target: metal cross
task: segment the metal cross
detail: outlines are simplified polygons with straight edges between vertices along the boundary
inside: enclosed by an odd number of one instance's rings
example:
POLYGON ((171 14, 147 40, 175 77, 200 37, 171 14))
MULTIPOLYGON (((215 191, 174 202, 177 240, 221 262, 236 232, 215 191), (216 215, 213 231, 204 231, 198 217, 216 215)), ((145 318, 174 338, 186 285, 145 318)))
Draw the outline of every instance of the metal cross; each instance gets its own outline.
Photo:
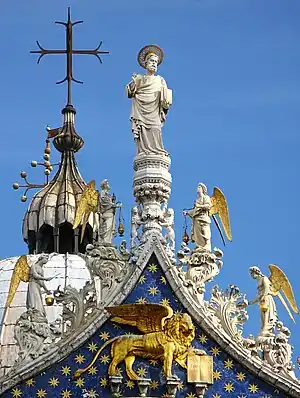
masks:
POLYGON ((37 40, 37 45, 40 50, 30 51, 30 53, 40 54, 37 63, 39 63, 42 57, 48 54, 66 54, 67 58, 66 73, 66 77, 62 80, 57 82, 56 84, 60 84, 67 81, 68 86, 68 90, 67 105, 71 105, 71 82, 80 83, 80 84, 84 83, 78 80, 73 77, 72 62, 72 58, 73 54, 95 55, 99 60, 101 64, 103 62, 98 54, 109 54, 109 51, 101 51, 99 50, 102 44, 102 40, 96 49, 92 50, 73 50, 73 26, 77 24, 83 23, 83 21, 72 22, 70 16, 70 7, 68 7, 68 22, 54 22, 57 24, 64 25, 66 28, 66 49, 62 50, 52 50, 44 49, 37 40))

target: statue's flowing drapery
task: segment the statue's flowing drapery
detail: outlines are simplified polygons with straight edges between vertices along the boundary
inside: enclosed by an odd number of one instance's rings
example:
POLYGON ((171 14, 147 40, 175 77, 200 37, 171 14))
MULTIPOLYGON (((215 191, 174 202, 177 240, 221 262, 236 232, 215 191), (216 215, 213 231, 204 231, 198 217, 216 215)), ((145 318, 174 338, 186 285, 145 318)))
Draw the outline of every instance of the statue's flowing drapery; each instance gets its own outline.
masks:
POLYGON ((166 154, 162 140, 161 130, 165 120, 165 113, 162 106, 161 98, 162 88, 167 88, 165 80, 161 76, 147 75, 137 75, 134 81, 127 85, 127 93, 128 97, 132 98, 132 106, 130 119, 132 124, 132 130, 137 146, 137 154, 145 154, 149 153, 160 154, 166 154))
POLYGON ((44 275, 42 266, 37 263, 31 266, 29 278, 29 282, 28 286, 26 303, 27 309, 35 309, 39 311, 46 316, 43 301, 40 281, 44 278, 44 275))
POLYGON ((211 251, 211 226, 210 228, 211 220, 209 214, 209 208, 211 205, 210 197, 206 195, 204 198, 200 198, 195 201, 194 207, 189 213, 192 218, 192 226, 191 241, 195 242, 196 246, 201 248, 205 250, 211 251))

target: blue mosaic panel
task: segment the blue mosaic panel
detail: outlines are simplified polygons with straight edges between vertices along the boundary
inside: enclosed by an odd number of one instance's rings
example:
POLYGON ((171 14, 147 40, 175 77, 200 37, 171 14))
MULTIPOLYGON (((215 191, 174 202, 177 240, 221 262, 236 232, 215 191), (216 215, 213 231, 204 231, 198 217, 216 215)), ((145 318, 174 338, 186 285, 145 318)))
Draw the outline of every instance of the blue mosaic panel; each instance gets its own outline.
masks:
MULTIPOLYGON (((19 385, 2 395, 3 398, 52 398, 56 397, 65 398, 85 397, 84 392, 88 392, 90 398, 108 398, 112 396, 109 389, 107 372, 110 361, 110 346, 106 347, 101 353, 98 359, 89 371, 76 380, 71 379, 73 374, 78 368, 84 368, 89 364, 100 347, 107 341, 113 337, 125 334, 139 334, 135 328, 129 326, 115 324, 108 321, 81 347, 62 361, 35 377, 19 385)), ((218 345, 203 332, 196 324, 196 337, 193 343, 194 347, 204 350, 214 358, 214 383, 207 392, 205 398, 285 398, 284 394, 252 375, 238 363, 220 349, 218 345)), ((152 258, 134 289, 125 301, 127 303, 159 303, 171 306, 174 311, 184 312, 183 308, 167 282, 156 258, 152 258)), ((151 378, 149 396, 167 398, 165 383, 161 363, 154 360, 145 360, 137 358, 133 367, 138 376, 151 378)), ((186 371, 178 365, 174 364, 174 372, 180 379, 179 387, 176 398, 196 398, 193 385, 188 385, 186 377, 186 371)), ((123 383, 119 397, 134 397, 138 396, 136 384, 127 378, 123 362, 118 369, 123 378, 123 383)))

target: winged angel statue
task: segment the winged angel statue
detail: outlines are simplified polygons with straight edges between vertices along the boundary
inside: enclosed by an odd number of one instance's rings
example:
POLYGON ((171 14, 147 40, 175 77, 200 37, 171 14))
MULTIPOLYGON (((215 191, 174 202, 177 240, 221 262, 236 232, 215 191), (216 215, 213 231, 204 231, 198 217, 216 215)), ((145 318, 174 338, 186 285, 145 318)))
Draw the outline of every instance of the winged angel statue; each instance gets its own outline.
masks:
MULTIPOLYGON (((191 317, 186 313, 174 314, 172 308, 158 304, 126 304, 115 307, 111 307, 105 308, 113 315, 111 322, 133 326, 145 335, 127 335, 117 336, 107 341, 99 350, 91 362, 86 368, 77 370, 74 375, 75 378, 88 371, 94 364, 101 353, 108 345, 112 343, 111 352, 112 359, 108 371, 109 376, 117 375, 117 367, 123 360, 125 363, 126 373, 131 380, 136 380, 140 377, 133 371, 133 365, 136 356, 147 359, 161 360, 163 363, 163 370, 167 379, 178 378, 172 374, 172 364, 174 360, 183 367, 186 368, 186 359, 195 335, 195 329, 191 317)), ((205 352, 201 350, 196 350, 198 355, 205 355, 205 352)))
POLYGON ((96 190, 95 181, 93 180, 88 183, 83 192, 76 211, 73 229, 76 229, 80 224, 82 225, 81 234, 81 243, 83 240, 84 234, 91 212, 95 218, 96 214, 99 218, 96 223, 99 222, 99 230, 98 232, 99 242, 111 244, 115 229, 115 216, 116 208, 123 207, 120 202, 115 203, 115 197, 109 194, 110 188, 108 180, 103 180, 101 184, 101 192, 96 190))
POLYGON ((56 276, 50 277, 44 277, 43 268, 44 264, 48 263, 48 255, 42 254, 35 263, 30 266, 28 264, 26 255, 21 256, 16 263, 14 269, 11 279, 9 291, 7 299, 6 307, 10 306, 12 302, 19 285, 21 281, 28 282, 28 286, 26 304, 27 310, 38 310, 41 314, 45 316, 45 311, 43 303, 42 292, 42 288, 46 293, 51 294, 51 293, 45 285, 45 281, 50 281, 56 276))
POLYGON ((258 293, 257 297, 253 300, 249 302, 249 305, 256 303, 259 303, 261 315, 261 330, 259 336, 264 337, 272 337, 274 334, 274 329, 278 319, 275 301, 273 297, 277 296, 283 304, 292 320, 295 322, 294 318, 283 296, 284 295, 293 311, 297 314, 299 313, 291 285, 287 277, 284 273, 278 266, 271 264, 269 267, 271 274, 269 277, 265 276, 258 267, 254 266, 249 268, 249 272, 253 279, 257 279, 258 283, 257 289, 258 293), (282 290, 283 295, 281 293, 282 290))
POLYGON ((217 187, 214 188, 213 196, 211 198, 207 193, 207 186, 199 182, 197 190, 198 197, 195 202, 192 210, 188 212, 184 211, 183 215, 189 215, 192 219, 192 227, 191 240, 196 243, 196 247, 202 250, 211 251, 211 217, 213 218, 219 231, 224 244, 225 246, 225 240, 216 216, 218 214, 226 236, 229 241, 232 241, 232 236, 228 208, 226 199, 221 190, 217 187))

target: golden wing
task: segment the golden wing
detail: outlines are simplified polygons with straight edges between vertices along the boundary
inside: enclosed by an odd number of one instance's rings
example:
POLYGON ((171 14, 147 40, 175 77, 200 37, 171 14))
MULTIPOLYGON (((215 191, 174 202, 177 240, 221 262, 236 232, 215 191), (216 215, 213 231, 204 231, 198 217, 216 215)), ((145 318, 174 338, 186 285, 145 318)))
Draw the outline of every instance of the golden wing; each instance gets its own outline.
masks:
POLYGON ((109 307, 105 308, 114 316, 110 319, 113 322, 130 325, 135 327, 142 332, 147 334, 148 333, 161 331, 163 330, 164 322, 167 319, 173 317, 173 310, 169 307, 163 305, 157 304, 125 304, 115 307, 109 307))
POLYGON ((269 267, 271 274, 269 278, 271 282, 271 286, 273 294, 278 296, 287 310, 293 321, 294 319, 286 304, 284 299, 280 293, 281 289, 292 309, 297 315, 299 312, 295 299, 292 288, 289 281, 287 277, 284 273, 277 265, 271 264, 269 267))
POLYGON ((232 235, 231 231, 229 213, 226 199, 222 191, 217 187, 214 188, 213 196, 211 197, 212 205, 212 206, 210 210, 210 215, 218 214, 220 218, 222 224, 226 235, 229 241, 232 241, 232 235))
POLYGON ((6 305, 7 308, 12 302, 20 282, 20 281, 27 282, 29 281, 29 274, 30 268, 27 262, 27 257, 28 256, 24 255, 20 257, 19 258, 15 265, 11 279, 10 284, 6 305))
POLYGON ((81 238, 81 242, 82 242, 86 226, 91 212, 96 213, 98 209, 99 196, 99 192, 96 190, 95 181, 91 180, 87 185, 83 191, 82 195, 79 201, 76 211, 75 218, 73 226, 73 229, 77 228, 82 223, 81 238))

